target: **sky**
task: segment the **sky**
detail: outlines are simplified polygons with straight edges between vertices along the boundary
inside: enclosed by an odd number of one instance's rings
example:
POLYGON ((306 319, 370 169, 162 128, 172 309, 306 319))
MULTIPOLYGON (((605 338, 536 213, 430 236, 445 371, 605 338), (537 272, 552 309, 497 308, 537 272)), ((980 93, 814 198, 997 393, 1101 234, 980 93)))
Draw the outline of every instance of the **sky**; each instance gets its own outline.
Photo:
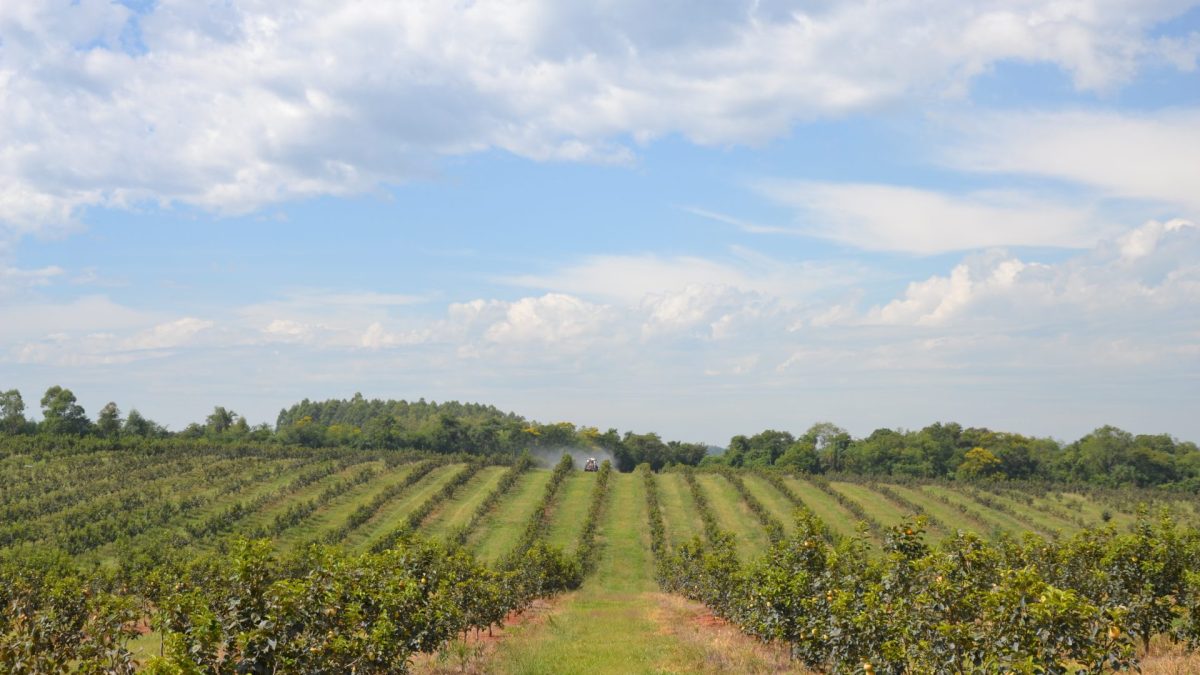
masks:
POLYGON ((913 429, 939 420, 1071 440, 1103 424, 1200 441, 1200 3, 1175 0, 931 0, 574 2, 563 0, 340 2, 297 0, 0 2, 0 389, 19 388, 33 413, 46 387, 68 386, 91 415, 110 400, 178 430, 223 404, 257 424, 302 398, 370 397, 484 402, 545 422, 565 421, 717 444, 768 428, 799 431, 829 420, 860 436, 880 427, 913 429))

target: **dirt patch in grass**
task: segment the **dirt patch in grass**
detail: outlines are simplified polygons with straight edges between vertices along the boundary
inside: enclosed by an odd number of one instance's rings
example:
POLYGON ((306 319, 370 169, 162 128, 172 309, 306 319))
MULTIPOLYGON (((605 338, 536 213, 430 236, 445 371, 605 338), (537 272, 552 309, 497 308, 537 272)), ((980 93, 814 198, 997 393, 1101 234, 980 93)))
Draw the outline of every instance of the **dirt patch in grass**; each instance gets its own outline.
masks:
POLYGON ((790 660, 785 648, 767 645, 742 633, 733 625, 714 615, 703 605, 675 595, 655 593, 656 607, 652 615, 662 634, 670 636, 703 655, 703 672, 719 673, 775 674, 782 673, 811 674, 799 663, 790 660))
POLYGON ((411 664, 412 672, 430 675, 447 675, 451 674, 482 675, 489 672, 488 662, 498 645, 513 635, 514 631, 524 631, 546 622, 564 597, 560 596, 552 599, 535 599, 532 605, 521 613, 513 612, 508 615, 501 626, 489 630, 469 631, 465 637, 461 636, 435 654, 418 654, 411 664))

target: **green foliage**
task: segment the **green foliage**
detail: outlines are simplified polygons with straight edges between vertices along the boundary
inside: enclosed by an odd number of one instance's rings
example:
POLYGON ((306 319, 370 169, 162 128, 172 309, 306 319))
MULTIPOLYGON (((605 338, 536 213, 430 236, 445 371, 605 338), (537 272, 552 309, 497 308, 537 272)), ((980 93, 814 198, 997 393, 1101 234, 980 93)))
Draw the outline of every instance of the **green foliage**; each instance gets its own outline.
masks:
POLYGON ((596 479, 584 524, 580 531, 575 554, 584 575, 589 573, 595 568, 597 553, 596 532, 609 492, 608 488, 613 466, 607 460, 602 463, 596 479))
POLYGON ((55 434, 84 435, 89 429, 90 423, 83 408, 77 402, 75 395, 69 389, 65 389, 59 386, 51 386, 41 399, 43 414, 42 428, 46 433, 55 434))
POLYGON ((6 672, 15 674, 57 672, 106 673, 133 673, 135 664, 125 645, 136 634, 132 627, 139 614, 135 600, 105 591, 100 580, 92 580, 78 573, 68 559, 52 555, 36 556, 23 555, 19 558, 0 559, 0 663, 6 672))
POLYGON ((770 514, 765 506, 749 491, 741 477, 737 472, 727 469, 720 472, 733 485, 746 505, 759 521, 767 532, 768 537, 773 543, 782 539, 784 535, 784 526, 770 514))
POLYGON ((434 469, 445 464, 445 460, 426 460, 415 465, 401 481, 390 486, 376 495, 370 502, 358 506, 341 526, 327 534, 324 539, 325 543, 333 544, 342 541, 353 531, 371 519, 383 506, 403 493, 419 482, 434 469))
POLYGON ((372 550, 378 552, 391 547, 394 542, 414 533, 436 508, 448 500, 485 465, 474 461, 457 473, 435 493, 428 498, 408 515, 403 523, 396 529, 384 536, 372 546, 372 550))
POLYGON ((158 604, 157 627, 164 632, 168 653, 151 664, 151 672, 343 672, 406 673, 409 661, 416 652, 434 652, 463 631, 497 624, 511 611, 525 607, 532 598, 560 591, 577 573, 575 562, 539 545, 532 546, 512 569, 502 572, 482 566, 462 550, 447 550, 432 543, 403 538, 388 550, 353 557, 331 547, 312 546, 292 558, 275 558, 267 541, 239 541, 226 553, 191 562, 158 604))
POLYGON ((1066 446, 1054 440, 977 428, 965 429, 954 423, 936 423, 916 431, 876 430, 865 438, 853 439, 845 431, 829 423, 819 423, 797 438, 787 432, 768 430, 752 436, 734 435, 721 461, 728 466, 761 468, 771 466, 808 474, 833 472, 863 476, 882 476, 921 478, 955 478, 965 481, 992 479, 1080 482, 1109 487, 1122 486, 1174 485, 1193 494, 1200 488, 1200 449, 1192 442, 1179 441, 1167 435, 1134 435, 1111 426, 1102 427, 1066 446))
POLYGON ((447 540, 455 545, 462 546, 483 521, 496 507, 504 496, 509 493, 522 475, 532 467, 534 463, 532 457, 526 452, 520 456, 517 460, 501 477, 498 483, 488 495, 479 503, 468 522, 448 535, 447 540))
POLYGON ((14 435, 26 432, 27 421, 24 415, 25 405, 22 397, 19 391, 15 389, 0 392, 0 433, 14 435))
POLYGON ((1143 518, 1130 534, 1118 534, 1111 528, 1084 531, 1067 540, 1052 543, 1029 534, 1022 541, 1002 540, 994 545, 961 532, 932 549, 923 542, 924 518, 886 529, 882 554, 874 555, 865 539, 847 539, 834 548, 823 537, 823 527, 809 511, 799 512, 794 535, 776 542, 766 556, 747 567, 739 565, 729 537, 721 532, 707 543, 699 538, 664 557, 660 570, 663 587, 700 601, 759 639, 786 644, 794 656, 812 668, 842 672, 848 664, 868 664, 878 673, 939 672, 1049 673, 1104 672, 1135 667, 1134 637, 1148 644, 1150 637, 1161 634, 1194 646, 1198 640, 1198 577, 1193 568, 1200 555, 1200 532, 1179 528, 1164 514, 1155 523, 1143 518))

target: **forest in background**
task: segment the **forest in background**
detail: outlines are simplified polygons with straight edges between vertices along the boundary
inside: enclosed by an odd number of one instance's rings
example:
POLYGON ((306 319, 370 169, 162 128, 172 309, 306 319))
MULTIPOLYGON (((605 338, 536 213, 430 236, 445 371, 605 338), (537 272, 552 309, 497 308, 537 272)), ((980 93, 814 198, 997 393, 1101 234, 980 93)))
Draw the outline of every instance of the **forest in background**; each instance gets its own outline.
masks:
POLYGON ((69 389, 54 385, 40 398, 41 421, 28 418, 24 398, 14 389, 0 393, 0 435, 73 437, 107 443, 136 443, 151 439, 171 439, 213 443, 254 443, 381 450, 417 450, 442 454, 517 455, 527 450, 558 452, 574 448, 609 456, 618 470, 626 473, 644 462, 655 470, 674 465, 722 465, 753 468, 778 467, 802 473, 949 479, 968 481, 1009 480, 1081 483, 1109 486, 1165 486, 1192 492, 1200 491, 1200 451, 1195 442, 1179 440, 1168 434, 1134 434, 1106 425, 1072 442, 938 422, 917 430, 878 429, 860 439, 828 421, 815 424, 802 434, 773 430, 731 438, 723 454, 711 454, 708 444, 664 439, 657 433, 607 430, 565 422, 541 423, 487 404, 369 399, 357 394, 350 399, 304 400, 280 411, 275 424, 252 425, 238 413, 219 405, 203 420, 174 433, 132 409, 123 415, 116 402, 107 403, 92 420, 69 389))

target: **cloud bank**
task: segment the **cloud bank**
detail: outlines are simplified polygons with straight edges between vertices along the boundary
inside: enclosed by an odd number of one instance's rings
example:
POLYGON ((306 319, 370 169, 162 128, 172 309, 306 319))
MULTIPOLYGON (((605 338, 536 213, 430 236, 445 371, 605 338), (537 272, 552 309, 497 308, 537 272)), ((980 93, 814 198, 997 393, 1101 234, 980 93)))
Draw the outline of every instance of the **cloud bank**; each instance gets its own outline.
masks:
MULTIPOLYGON (((899 100, 933 100, 965 93, 973 78, 1002 62, 1049 63, 1067 72, 1080 91, 1106 91, 1125 82, 1147 63, 1194 70, 1198 36, 1155 37, 1152 28, 1186 10, 1188 3, 1171 0, 1084 0, 1068 3, 984 0, 814 3, 777 0, 703 3, 570 3, 548 0, 511 0, 487 3, 259 1, 201 5, 181 0, 161 0, 140 11, 101 0, 3 4, 0 11, 0 221, 10 237, 68 225, 89 206, 187 205, 219 213, 242 213, 287 200, 358 193, 428 175, 440 157, 497 149, 535 160, 629 162, 640 144, 674 133, 706 145, 757 144, 784 134, 798 121, 868 110, 899 100)), ((1054 145, 1012 148, 993 162, 987 144, 956 159, 984 170, 1025 169, 1082 178, 1103 186, 1138 184, 1135 195, 1180 196, 1180 190, 1146 178, 1090 172, 1085 162, 1061 166, 1054 145)), ((1073 120, 1048 119, 1046 139, 1073 120)), ((1180 186, 1192 172, 1175 175, 1180 186)))

